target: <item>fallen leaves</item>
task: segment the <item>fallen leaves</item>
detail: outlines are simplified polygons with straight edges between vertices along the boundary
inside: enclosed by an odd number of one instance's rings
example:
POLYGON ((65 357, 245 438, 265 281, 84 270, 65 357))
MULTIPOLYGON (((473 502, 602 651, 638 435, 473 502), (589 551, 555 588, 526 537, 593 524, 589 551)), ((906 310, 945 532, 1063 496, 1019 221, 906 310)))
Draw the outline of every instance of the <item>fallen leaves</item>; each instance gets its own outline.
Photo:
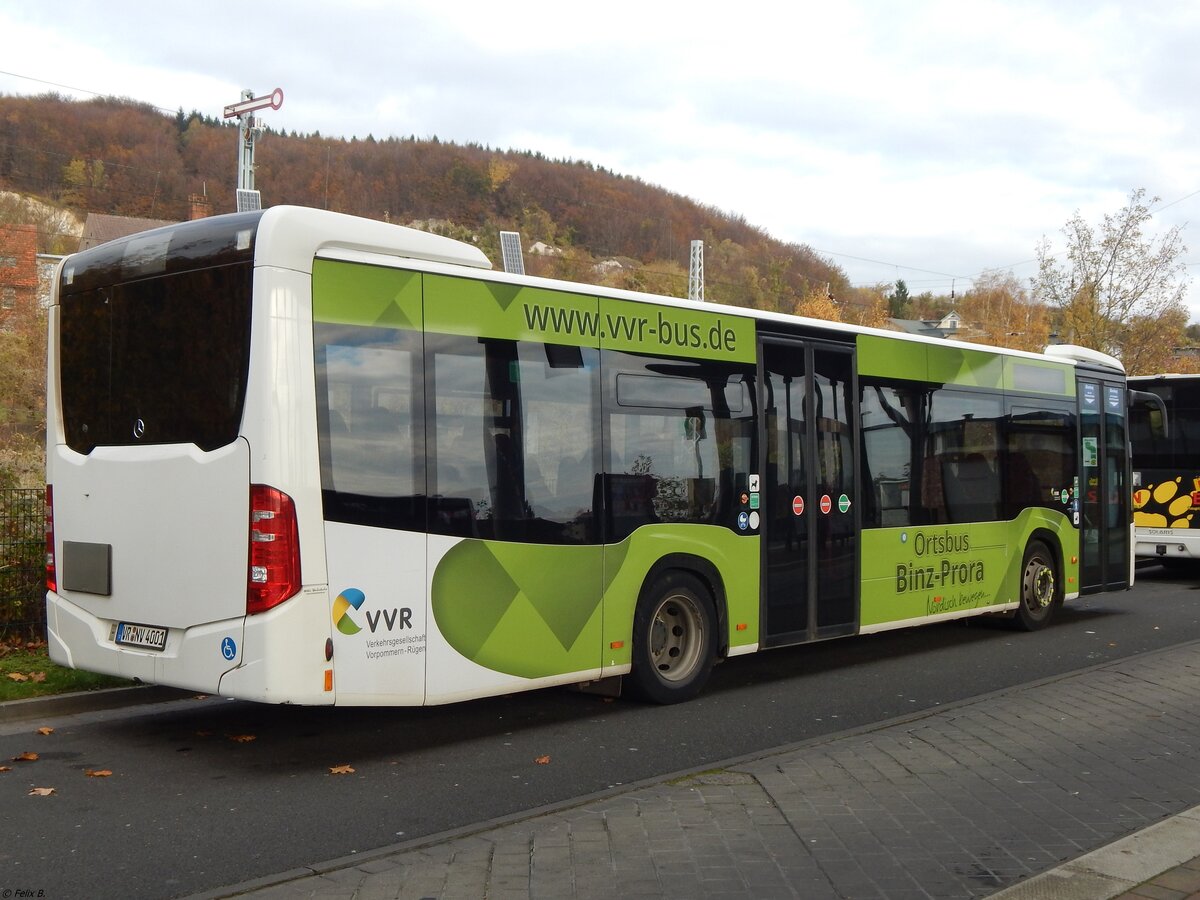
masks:
POLYGON ((329 773, 333 775, 338 775, 351 774, 355 773, 355 769, 351 766, 347 764, 329 767, 329 773))
POLYGON ((548 755, 544 755, 539 757, 535 758, 535 763, 539 765, 548 765, 552 758, 548 755))
POLYGON ((248 743, 257 740, 256 735, 242 734, 236 735, 231 734, 226 735, 229 740, 240 743, 248 743))
POLYGON ((40 641, 23 642, 22 640, 8 640, 0 639, 0 658, 4 657, 10 654, 16 654, 24 652, 31 653, 36 653, 40 651, 44 651, 46 647, 46 642, 40 641))
MULTIPOLYGON (((33 787, 28 791, 28 796, 50 796, 57 793, 57 789, 52 787, 33 787)), ((31 751, 26 751, 11 758, 13 762, 34 762, 39 760, 39 754, 31 751)), ((108 769, 89 769, 84 769, 84 775, 93 778, 104 778, 111 777, 114 773, 108 769)), ((35 733, 41 736, 48 736, 54 734, 55 728, 44 726, 37 729, 35 733)), ((13 767, 5 765, 0 765, 0 773, 11 771, 13 767)))
POLYGON ((26 682, 39 683, 43 683, 46 678, 46 672, 32 672, 25 674, 18 672, 7 673, 6 677, 15 682, 22 683, 26 682))

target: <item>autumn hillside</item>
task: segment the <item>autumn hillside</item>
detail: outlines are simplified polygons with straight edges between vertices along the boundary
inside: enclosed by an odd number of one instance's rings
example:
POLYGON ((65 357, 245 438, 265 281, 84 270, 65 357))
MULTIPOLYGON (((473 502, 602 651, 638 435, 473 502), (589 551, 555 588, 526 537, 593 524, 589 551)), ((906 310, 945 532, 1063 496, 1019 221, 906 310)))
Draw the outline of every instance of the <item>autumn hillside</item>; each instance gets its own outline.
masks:
MULTIPOLYGON (((738 217, 582 161, 549 160, 540 154, 413 138, 349 139, 266 131, 256 146, 256 183, 268 205, 298 204, 409 224, 475 240, 498 265, 498 231, 519 230, 526 250, 539 241, 556 251, 539 257, 526 253, 526 266, 532 273, 684 296, 691 240, 704 239, 707 300, 788 311, 814 297, 835 296, 846 308, 878 306, 879 292, 851 289, 843 271, 805 246, 781 243, 738 217)), ((0 96, 0 188, 61 205, 74 211, 168 219, 187 218, 190 196, 206 194, 216 214, 233 210, 238 141, 233 127, 197 113, 170 116, 144 104, 110 98, 82 102, 45 94, 38 97, 0 96)))

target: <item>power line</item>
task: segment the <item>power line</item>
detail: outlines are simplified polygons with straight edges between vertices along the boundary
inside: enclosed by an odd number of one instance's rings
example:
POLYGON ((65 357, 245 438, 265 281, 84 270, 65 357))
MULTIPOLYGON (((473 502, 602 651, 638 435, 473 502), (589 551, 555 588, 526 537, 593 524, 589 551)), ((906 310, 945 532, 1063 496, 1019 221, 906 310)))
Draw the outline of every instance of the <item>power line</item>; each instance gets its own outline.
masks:
POLYGON ((907 271, 920 272, 945 278, 972 280, 970 277, 959 274, 946 273, 934 270, 929 270, 911 266, 841 253, 834 251, 822 250, 814 248, 815 252, 823 254, 842 257, 858 261, 881 265, 896 269, 903 269, 907 271))
MULTIPOLYGON (((838 257, 885 266, 892 268, 938 276, 942 278, 959 279, 970 282, 976 280, 971 277, 931 270, 847 254, 834 251, 828 251, 810 247, 814 253, 838 257)), ((7 71, 0 70, 2 74, 68 90, 75 91, 99 97, 113 95, 107 95, 87 89, 62 84, 7 71)), ((169 114, 174 114, 175 110, 170 110, 147 103, 148 106, 169 114)), ((877 282, 862 282, 864 286, 868 285, 872 286, 877 282)))
MULTIPOLYGON (((117 97, 117 95, 103 93, 50 81, 4 70, 0 70, 0 74, 37 83, 99 97, 117 97)), ((129 98, 163 112, 173 115, 177 111, 168 109, 134 98, 129 98)))
POLYGON ((1159 207, 1159 212, 1184 201, 1200 194, 1200 190, 1196 190, 1176 200, 1159 207))
MULTIPOLYGON (((895 269, 937 275, 943 278, 962 279, 973 283, 986 271, 993 270, 1000 271, 1011 270, 1017 267, 1037 262, 1038 258, 1027 259, 1002 266, 991 267, 980 271, 977 276, 965 276, 923 269, 906 265, 825 250, 817 250, 821 253, 889 267, 895 269)), ((1185 201, 1200 194, 1200 190, 1196 190, 1170 202, 1157 207, 1156 212, 1160 212, 1185 201)), ((930 279, 912 281, 913 284, 930 283, 930 279)), ((860 282, 854 286, 869 286, 875 282, 860 282)), ((1189 267, 1200 266, 1200 263, 1184 263, 1189 267)), ((1051 258, 1059 255, 1054 253, 1051 258)))
MULTIPOLYGON (((938 276, 938 279, 920 279, 912 280, 912 284, 930 284, 946 278, 973 283, 988 269, 984 269, 972 276, 942 272, 898 263, 816 248, 807 245, 814 253, 858 261, 900 270, 938 276)), ((75 86, 55 82, 5 70, 0 70, 0 74, 53 87, 99 97, 116 97, 117 95, 103 93, 75 86)), ((1200 194, 1200 190, 1196 190, 1182 197, 1158 207, 1158 211, 1162 211, 1200 194)), ((1039 261, 1035 258, 989 269, 1000 271, 1039 261)), ((134 98, 128 98, 169 115, 174 115, 176 110, 168 109, 134 98)), ((855 287, 874 286, 878 281, 864 281, 851 284, 855 287)), ((152 171, 140 167, 122 166, 133 170, 152 171)), ((45 149, 31 148, 50 155, 55 152, 45 149)), ((110 166, 121 166, 122 164, 105 162, 110 166)), ((1187 263, 1190 268, 1200 263, 1187 263)), ((592 204, 606 206, 607 204, 592 204)))

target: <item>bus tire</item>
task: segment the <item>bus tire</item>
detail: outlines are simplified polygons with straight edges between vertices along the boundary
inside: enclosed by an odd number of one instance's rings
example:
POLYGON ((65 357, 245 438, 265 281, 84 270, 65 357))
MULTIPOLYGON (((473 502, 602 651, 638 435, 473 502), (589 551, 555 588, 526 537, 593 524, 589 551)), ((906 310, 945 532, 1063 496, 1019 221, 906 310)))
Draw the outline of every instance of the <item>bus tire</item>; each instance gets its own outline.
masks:
POLYGON ((1016 627, 1025 631, 1034 631, 1045 627, 1062 601, 1062 588, 1055 557, 1045 543, 1035 540, 1030 542, 1025 552, 1020 575, 1020 604, 1012 620, 1016 627))
POLYGON ((714 607, 710 592, 696 576, 680 570, 673 570, 658 578, 642 596, 635 611, 632 641, 632 666, 629 678, 634 693, 643 700, 661 704, 682 702, 697 695, 707 681, 714 663, 717 641, 714 607))

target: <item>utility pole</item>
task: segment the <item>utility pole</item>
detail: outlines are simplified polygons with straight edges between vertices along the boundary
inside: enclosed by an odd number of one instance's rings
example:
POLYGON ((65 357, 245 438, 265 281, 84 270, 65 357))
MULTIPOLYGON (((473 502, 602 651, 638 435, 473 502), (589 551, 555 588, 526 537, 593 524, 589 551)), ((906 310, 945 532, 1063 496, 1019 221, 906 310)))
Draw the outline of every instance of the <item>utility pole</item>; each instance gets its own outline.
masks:
POLYGON ((276 110, 283 105, 283 90, 277 87, 271 94, 256 99, 250 89, 243 90, 240 102, 226 106, 224 110, 224 118, 238 118, 238 143, 239 147, 237 196, 237 208, 238 212, 261 209, 261 196, 254 186, 254 148, 256 139, 263 129, 262 121, 251 114, 255 111, 269 107, 276 110))

